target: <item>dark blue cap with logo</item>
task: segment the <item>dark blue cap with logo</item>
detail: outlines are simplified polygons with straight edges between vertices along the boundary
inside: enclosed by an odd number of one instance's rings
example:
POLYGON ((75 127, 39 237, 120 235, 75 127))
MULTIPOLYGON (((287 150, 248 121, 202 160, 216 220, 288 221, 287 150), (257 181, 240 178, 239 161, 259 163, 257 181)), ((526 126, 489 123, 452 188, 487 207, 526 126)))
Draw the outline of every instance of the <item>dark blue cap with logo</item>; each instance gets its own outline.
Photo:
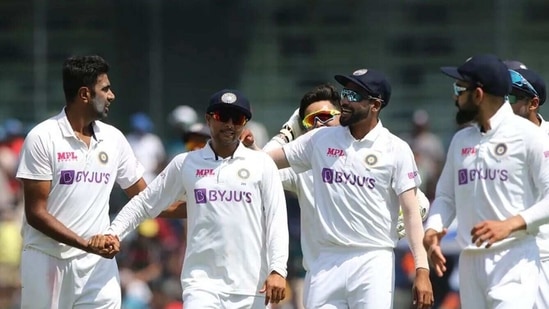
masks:
POLYGON ((217 92, 212 95, 209 101, 209 105, 206 111, 208 113, 221 109, 234 109, 238 111, 243 113, 250 120, 252 116, 250 104, 248 100, 241 92, 237 90, 228 89, 224 89, 217 92))
POLYGON ((472 83, 478 86, 488 93, 496 96, 503 97, 507 95, 511 92, 512 84, 509 72, 507 67, 497 56, 489 54, 483 54, 471 57, 463 64, 458 67, 441 67, 441 71, 445 74, 455 79, 472 83))
POLYGON ((544 80, 540 75, 533 71, 529 69, 523 69, 520 68, 515 70, 522 75, 533 87, 536 91, 539 99, 539 104, 541 105, 545 102, 546 98, 546 85, 544 80))
POLYGON ((350 75, 335 75, 334 77, 337 82, 344 86, 350 82, 360 87, 370 95, 373 97, 378 98, 382 100, 382 107, 385 107, 389 102, 391 94, 391 86, 389 82, 384 74, 378 71, 370 69, 360 69, 355 71, 350 75))

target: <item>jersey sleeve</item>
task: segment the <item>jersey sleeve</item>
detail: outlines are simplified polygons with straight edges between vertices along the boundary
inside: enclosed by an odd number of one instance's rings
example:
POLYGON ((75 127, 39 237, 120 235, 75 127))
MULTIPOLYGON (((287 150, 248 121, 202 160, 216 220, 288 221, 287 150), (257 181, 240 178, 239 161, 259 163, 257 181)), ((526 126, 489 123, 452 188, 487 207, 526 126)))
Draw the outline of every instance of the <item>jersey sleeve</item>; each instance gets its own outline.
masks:
POLYGON ((183 182, 182 169, 183 163, 187 153, 180 155, 172 160, 168 165, 147 187, 147 188, 131 199, 122 209, 113 221, 108 231, 118 236, 122 239, 140 224, 143 220, 156 217, 164 210, 175 201, 182 198, 186 194, 183 182))
POLYGON ((17 172, 16 177, 20 179, 45 180, 45 181, 53 179, 53 169, 51 160, 52 152, 49 145, 45 143, 41 136, 34 131, 31 131, 25 139, 20 156, 20 160, 17 172))
POLYGON ((393 180, 392 187, 396 194, 399 195, 403 192, 412 188, 417 187, 421 184, 421 180, 419 175, 417 166, 412 151, 408 145, 403 141, 399 140, 394 150, 397 159, 396 161, 395 174, 393 180))
POLYGON ((119 145, 120 159, 117 176, 116 182, 120 185, 122 189, 126 189, 135 183, 141 178, 143 177, 144 172, 144 168, 140 162, 137 159, 129 143, 125 137, 120 133, 119 136, 119 145))
POLYGON ((265 157, 264 170, 261 185, 261 191, 262 201, 265 213, 266 227, 267 259, 268 257, 269 273, 275 271, 284 277, 287 277, 287 265, 289 250, 289 235, 287 221, 287 214, 285 198, 277 167, 270 157, 265 157))
POLYGON ((315 140, 314 136, 322 130, 317 129, 308 132, 291 142, 287 144, 282 146, 287 160, 292 169, 297 173, 300 173, 311 169, 311 162, 314 140, 315 140))
POLYGON ((435 198, 430 208, 429 216, 425 225, 425 230, 430 228, 436 231, 442 231, 444 227, 449 227, 456 215, 455 203, 454 164, 453 154, 455 150, 454 140, 451 142, 448 151, 446 161, 436 186, 435 198))
POLYGON ((298 189, 297 182, 297 174, 290 168, 279 169, 279 175, 282 182, 283 188, 285 190, 292 192, 297 193, 298 189))

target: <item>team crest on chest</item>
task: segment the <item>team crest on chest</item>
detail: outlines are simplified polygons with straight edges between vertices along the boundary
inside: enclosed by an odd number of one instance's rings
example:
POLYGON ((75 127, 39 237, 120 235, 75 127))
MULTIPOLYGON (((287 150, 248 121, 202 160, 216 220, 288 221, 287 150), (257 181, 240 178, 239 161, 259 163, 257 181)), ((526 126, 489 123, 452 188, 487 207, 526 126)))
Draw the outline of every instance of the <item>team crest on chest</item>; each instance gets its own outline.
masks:
POLYGON ((372 166, 376 164, 378 161, 378 159, 374 154, 370 154, 366 156, 365 161, 368 166, 372 166))
POLYGON ((250 173, 247 169, 243 168, 239 170, 238 170, 237 174, 241 179, 245 179, 249 178, 250 174, 250 173))
POLYGON ((500 143, 495 146, 495 154, 499 156, 500 156, 504 155, 507 151, 507 147, 506 144, 502 143, 500 143))
POLYGON ((99 151, 98 157, 99 161, 104 164, 106 164, 108 161, 108 156, 106 152, 102 151, 100 153, 99 151))

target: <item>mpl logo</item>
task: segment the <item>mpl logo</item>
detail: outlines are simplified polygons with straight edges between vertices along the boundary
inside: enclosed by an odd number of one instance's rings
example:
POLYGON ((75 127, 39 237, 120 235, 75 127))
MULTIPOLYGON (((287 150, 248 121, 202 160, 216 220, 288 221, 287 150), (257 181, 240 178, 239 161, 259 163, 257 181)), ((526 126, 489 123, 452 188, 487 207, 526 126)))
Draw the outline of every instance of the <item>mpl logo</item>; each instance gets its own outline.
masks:
POLYGON ((458 170, 458 185, 464 185, 478 180, 495 181, 501 181, 503 182, 508 180, 509 174, 507 170, 503 169, 484 169, 462 169, 458 170))
POLYGON ((71 161, 76 161, 78 158, 75 152, 58 152, 57 155, 57 160, 58 162, 71 161))
POLYGON ((332 157, 336 157, 345 156, 345 153, 343 149, 329 148, 328 148, 327 152, 327 156, 332 157))
POLYGON ((215 175, 215 173, 214 169, 197 169, 196 172, 196 177, 200 177, 213 176, 215 175))
POLYGON ((468 156, 475 155, 477 151, 475 147, 464 147, 466 148, 462 148, 461 153, 462 156, 468 156))
POLYGON ((213 202, 217 201, 222 202, 241 202, 252 203, 252 193, 250 192, 234 190, 210 190, 203 188, 198 189, 194 189, 195 200, 197 204, 204 204, 209 202, 213 202))

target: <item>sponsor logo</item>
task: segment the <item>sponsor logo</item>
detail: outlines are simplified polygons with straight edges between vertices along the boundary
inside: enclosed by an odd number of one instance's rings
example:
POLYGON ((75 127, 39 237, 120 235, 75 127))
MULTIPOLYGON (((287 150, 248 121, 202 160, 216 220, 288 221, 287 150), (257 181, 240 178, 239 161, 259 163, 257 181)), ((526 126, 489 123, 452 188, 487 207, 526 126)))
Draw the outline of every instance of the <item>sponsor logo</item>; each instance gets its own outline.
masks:
POLYGON ((197 169, 196 172, 196 177, 214 176, 215 174, 214 169, 197 169))
POLYGON ((241 202, 252 203, 252 193, 243 191, 233 190, 210 190, 203 188, 200 189, 194 189, 195 200, 197 204, 203 204, 209 202, 217 202, 215 201, 224 202, 241 202))
POLYGON ((366 187, 370 189, 375 189, 375 179, 370 177, 360 176, 354 174, 350 172, 346 172, 336 171, 332 169, 327 168, 323 168, 322 172, 322 176, 323 182, 331 184, 338 183, 348 184, 361 187, 366 187))
POLYGON ((465 147, 467 148, 462 148, 461 153, 462 156, 466 156, 475 155, 477 151, 476 148, 472 147, 465 147))
POLYGON ((407 174, 409 179, 414 179, 418 174, 418 172, 416 171, 412 171, 414 172, 410 172, 407 174))
POLYGON ((458 172, 458 185, 464 185, 470 182, 486 180, 487 181, 507 181, 509 177, 508 175, 508 171, 504 169, 459 169, 458 172))
POLYGON ((78 158, 75 152, 58 152, 57 155, 57 162, 74 161, 76 161, 78 158))
POLYGON ((345 156, 345 153, 343 149, 329 148, 328 148, 327 152, 327 156, 332 157, 336 157, 345 156))
POLYGON ((544 156, 545 158, 549 157, 549 151, 544 151, 544 156))
POLYGON ((59 184, 64 185, 71 185, 75 183, 99 183, 108 184, 110 177, 110 173, 98 172, 83 171, 67 170, 61 170, 60 173, 60 179, 59 184))
POLYGON ((497 145, 496 144, 495 150, 495 154, 499 156, 503 155, 505 154, 507 150, 507 146, 505 144, 501 143, 497 145))

